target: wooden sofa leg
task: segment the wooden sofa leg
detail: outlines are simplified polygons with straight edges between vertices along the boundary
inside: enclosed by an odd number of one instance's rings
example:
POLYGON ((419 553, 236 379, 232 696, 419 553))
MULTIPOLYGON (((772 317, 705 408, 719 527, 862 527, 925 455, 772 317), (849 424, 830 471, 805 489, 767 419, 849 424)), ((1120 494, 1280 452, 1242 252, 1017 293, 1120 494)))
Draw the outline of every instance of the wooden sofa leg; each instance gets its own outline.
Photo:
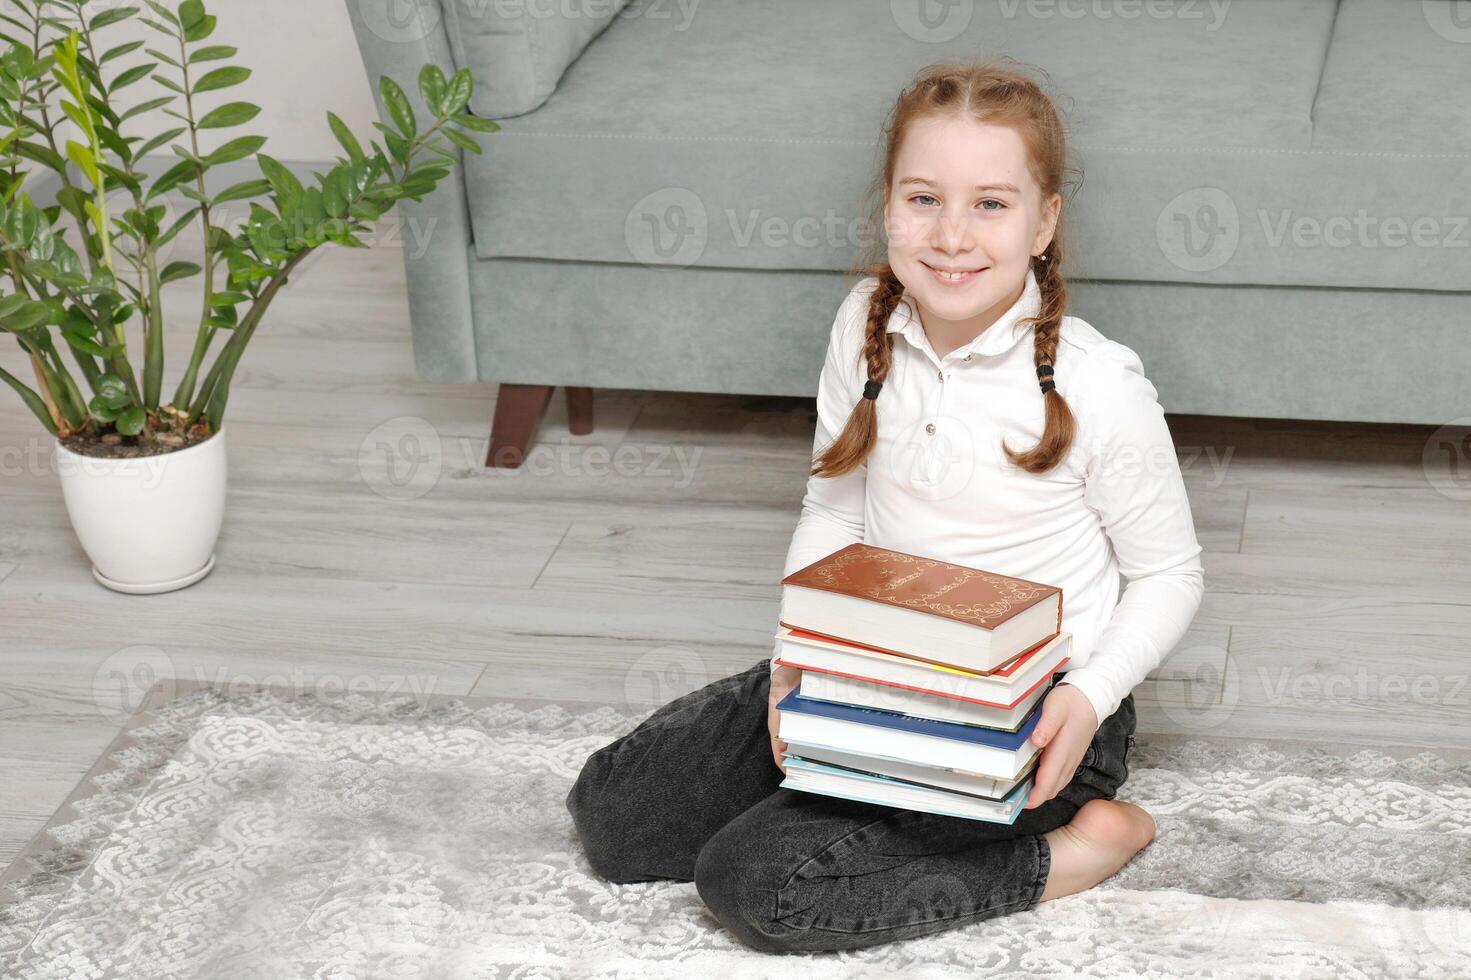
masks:
POLYGON ((550 400, 553 386, 503 383, 499 385, 486 467, 519 468, 523 462, 532 437, 550 400))
MULTIPOLYGON (((520 468, 540 420, 549 404, 553 386, 503 383, 499 386, 486 467, 520 468)), ((569 387, 565 389, 570 432, 574 435, 587 435, 593 431, 593 389, 586 387, 569 387)))
POLYGON ((570 433, 574 435, 589 435, 593 430, 593 393, 590 387, 567 387, 565 391, 570 433))

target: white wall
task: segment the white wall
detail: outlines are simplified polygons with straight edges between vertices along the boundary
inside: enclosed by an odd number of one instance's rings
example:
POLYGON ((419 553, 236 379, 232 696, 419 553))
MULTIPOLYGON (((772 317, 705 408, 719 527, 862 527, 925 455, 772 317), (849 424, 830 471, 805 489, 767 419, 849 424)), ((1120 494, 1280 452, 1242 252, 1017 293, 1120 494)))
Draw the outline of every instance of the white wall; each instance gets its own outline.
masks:
MULTIPOLYGON (((235 59, 198 66, 206 69, 232 63, 254 70, 251 78, 239 86, 199 97, 206 108, 232 101, 249 101, 262 107, 261 114, 241 128, 212 132, 204 150, 245 133, 269 137, 263 152, 283 161, 327 162, 342 154, 326 123, 326 111, 334 111, 364 140, 379 135, 370 126, 378 117, 370 84, 353 33, 344 0, 214 0, 206 6, 219 22, 207 44, 228 44, 240 48, 235 59)), ((140 37, 156 48, 163 37, 134 19, 106 28, 107 47, 140 37)), ((127 133, 148 135, 179 124, 155 112, 129 121, 127 133)), ((122 90, 120 102, 129 106, 167 93, 149 79, 122 90)), ((119 62, 130 65, 143 58, 140 50, 119 62)), ((416 79, 397 79, 408 89, 416 79)), ((177 0, 163 0, 172 9, 177 0)))

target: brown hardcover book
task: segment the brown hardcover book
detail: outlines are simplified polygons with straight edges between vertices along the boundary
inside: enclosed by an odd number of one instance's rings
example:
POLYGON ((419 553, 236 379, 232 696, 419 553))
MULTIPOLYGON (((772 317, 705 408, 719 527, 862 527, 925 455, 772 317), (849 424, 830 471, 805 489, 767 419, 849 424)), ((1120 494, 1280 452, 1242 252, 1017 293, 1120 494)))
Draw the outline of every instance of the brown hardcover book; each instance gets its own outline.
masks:
POLYGON ((1061 630, 1063 593, 1060 587, 860 543, 846 547, 784 577, 781 620, 784 625, 935 662, 978 671, 989 671, 1061 630))

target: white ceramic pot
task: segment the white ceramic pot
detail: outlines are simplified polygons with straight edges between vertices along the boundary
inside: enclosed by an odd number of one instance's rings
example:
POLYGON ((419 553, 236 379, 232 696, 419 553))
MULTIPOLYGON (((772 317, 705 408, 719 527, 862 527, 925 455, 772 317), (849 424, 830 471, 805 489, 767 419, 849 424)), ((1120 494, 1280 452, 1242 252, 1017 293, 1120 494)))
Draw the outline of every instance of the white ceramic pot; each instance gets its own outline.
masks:
POLYGON ((76 454, 57 442, 57 464, 64 498, 72 525, 100 583, 117 591, 138 594, 161 593, 185 587, 202 579, 215 564, 213 550, 221 530, 226 497, 227 461, 224 427, 211 437, 188 448, 154 456, 130 458, 101 458, 76 454))

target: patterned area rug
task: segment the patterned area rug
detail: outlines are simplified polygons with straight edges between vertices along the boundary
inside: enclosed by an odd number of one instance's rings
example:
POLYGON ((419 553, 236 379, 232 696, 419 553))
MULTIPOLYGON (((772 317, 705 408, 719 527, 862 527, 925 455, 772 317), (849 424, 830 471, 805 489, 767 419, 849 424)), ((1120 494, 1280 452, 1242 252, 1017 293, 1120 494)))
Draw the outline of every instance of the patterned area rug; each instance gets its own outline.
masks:
POLYGON ((1140 734, 1123 796, 1151 809, 1160 827, 1156 840, 1110 881, 1085 893, 930 937, 853 952, 773 957, 747 950, 724 932, 688 883, 607 884, 590 872, 561 801, 587 754, 633 726, 644 714, 458 699, 328 698, 186 685, 175 698, 133 718, 45 830, 0 880, 0 976, 63 980, 210 978, 455 980, 459 978, 868 976, 943 977, 1158 977, 1465 978, 1471 950, 1471 763, 1436 753, 1140 734))

